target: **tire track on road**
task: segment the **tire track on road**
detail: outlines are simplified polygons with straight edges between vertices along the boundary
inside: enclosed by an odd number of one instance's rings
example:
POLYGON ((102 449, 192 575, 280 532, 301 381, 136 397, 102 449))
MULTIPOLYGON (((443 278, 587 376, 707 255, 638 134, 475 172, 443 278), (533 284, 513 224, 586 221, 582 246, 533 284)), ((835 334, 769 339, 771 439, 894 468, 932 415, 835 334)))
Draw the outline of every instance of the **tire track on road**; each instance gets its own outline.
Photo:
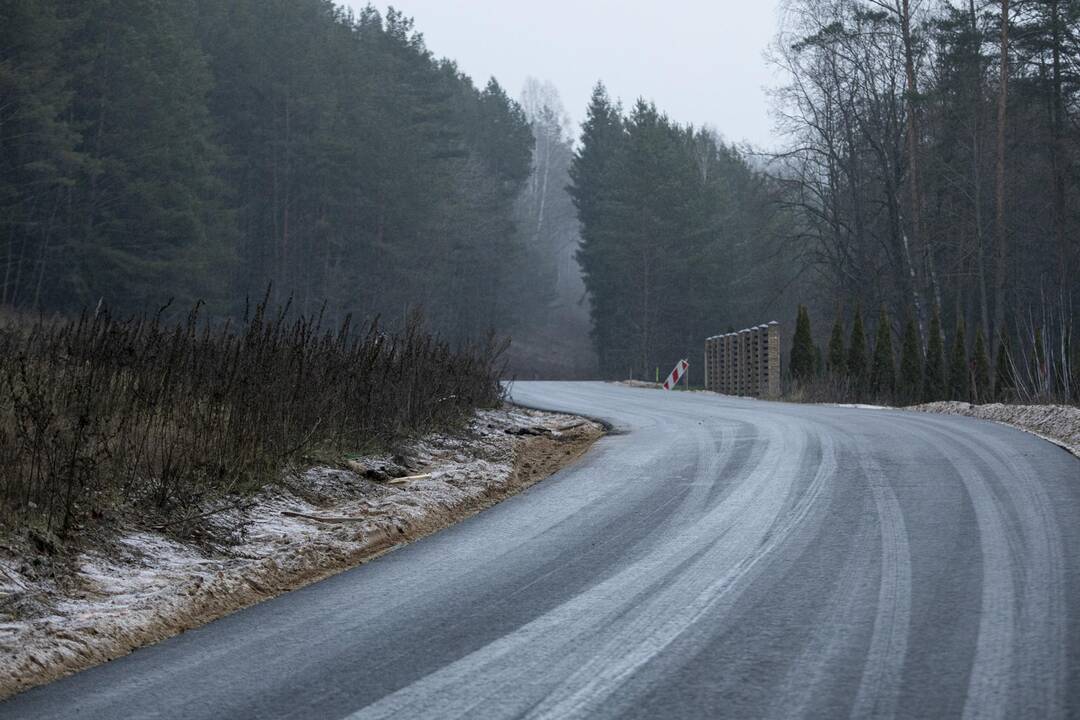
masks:
POLYGON ((861 463, 876 506, 880 530, 881 556, 878 604, 872 639, 852 713, 853 718, 890 718, 895 716, 903 669, 906 659, 911 616, 912 574, 910 549, 907 530, 899 500, 877 462, 869 455, 864 455, 861 463))
MULTIPOLYGON (((504 699, 509 688, 527 686, 528 678, 541 676, 561 660, 576 658, 577 672, 569 671, 559 685, 540 693, 526 691, 510 713, 488 707, 484 716, 514 716, 541 699, 530 711, 531 717, 567 717, 596 708, 637 670, 701 617, 713 604, 733 593, 744 575, 783 538, 775 523, 800 466, 807 439, 792 422, 785 427, 770 427, 762 436, 774 449, 738 483, 727 498, 698 521, 662 542, 646 559, 469 656, 355 713, 351 718, 377 718, 416 713, 437 705, 442 713, 475 712, 479 697, 504 699), (645 578, 655 577, 704 548, 709 552, 658 592, 644 596, 636 590, 645 578), (504 666, 500 658, 528 646, 527 664, 504 666), (467 675, 485 679, 464 688, 459 679, 467 675)), ((830 471, 822 470, 814 487, 820 491, 830 471)), ((797 526, 799 513, 791 513, 787 526, 797 526)), ((804 515, 812 497, 799 507, 804 515)))
POLYGON ((1080 710, 1080 526, 1080 464, 1033 437, 969 419, 764 402, 696 394, 633 390, 605 384, 526 384, 514 388, 528 404, 604 417, 621 428, 570 469, 469 521, 358 569, 51 686, 4 708, 12 718, 85 716, 95 720, 137 715, 198 720, 304 717, 351 718, 463 717, 732 718, 803 715, 813 717, 1060 717, 1080 710))
MULTIPOLYGON (((1020 456, 1005 453, 974 431, 949 425, 950 443, 939 439, 939 450, 949 457, 965 482, 969 495, 976 492, 983 506, 993 504, 986 526, 979 520, 980 536, 984 545, 983 562, 984 574, 997 584, 999 597, 987 598, 989 591, 984 580, 984 605, 975 662, 964 715, 969 718, 997 718, 1036 712, 1042 717, 1064 716, 1064 689, 1067 678, 1065 609, 1064 550, 1060 527, 1040 478, 1020 456), (994 481, 989 462, 1006 471, 1002 481, 994 481), (963 458, 950 442, 967 452, 969 457, 963 458), (1007 632, 1009 646, 1003 650, 1000 646, 1007 632), (990 633, 990 639, 983 641, 983 631, 990 633), (987 532, 997 535, 991 539, 986 538, 987 532)), ((934 417, 929 424, 945 426, 934 417)))

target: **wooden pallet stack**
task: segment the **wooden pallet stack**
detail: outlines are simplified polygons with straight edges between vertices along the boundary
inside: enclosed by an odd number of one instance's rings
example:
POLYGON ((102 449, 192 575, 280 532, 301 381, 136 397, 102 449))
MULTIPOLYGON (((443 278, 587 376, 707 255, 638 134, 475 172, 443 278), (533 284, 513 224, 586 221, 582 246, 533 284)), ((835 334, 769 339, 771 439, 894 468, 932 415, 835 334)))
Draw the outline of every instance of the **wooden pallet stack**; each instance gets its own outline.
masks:
POLYGON ((708 338, 705 345, 705 389, 724 394, 755 397, 777 397, 780 393, 780 338, 778 322, 774 321, 767 324, 708 338))

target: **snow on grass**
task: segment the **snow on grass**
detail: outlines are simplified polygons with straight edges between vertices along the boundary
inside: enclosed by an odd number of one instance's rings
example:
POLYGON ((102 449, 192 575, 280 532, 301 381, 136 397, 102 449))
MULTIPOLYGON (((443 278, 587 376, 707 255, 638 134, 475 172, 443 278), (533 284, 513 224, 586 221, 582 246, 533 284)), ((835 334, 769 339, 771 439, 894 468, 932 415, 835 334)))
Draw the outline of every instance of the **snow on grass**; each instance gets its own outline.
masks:
POLYGON ((132 528, 107 546, 85 551, 74 558, 74 571, 61 579, 35 573, 16 554, 0 554, 0 697, 112 658, 259 601, 319 579, 400 544, 433 532, 514 492, 541 477, 540 470, 520 471, 515 465, 516 454, 545 443, 554 448, 538 466, 551 471, 567 456, 565 441, 581 451, 602 433, 598 425, 564 416, 512 407, 476 413, 464 435, 432 434, 409 445, 404 457, 385 455, 351 460, 351 470, 318 467, 263 490, 244 504, 201 518, 204 541, 188 543, 145 528, 132 528), (395 483, 392 477, 427 476, 395 483))

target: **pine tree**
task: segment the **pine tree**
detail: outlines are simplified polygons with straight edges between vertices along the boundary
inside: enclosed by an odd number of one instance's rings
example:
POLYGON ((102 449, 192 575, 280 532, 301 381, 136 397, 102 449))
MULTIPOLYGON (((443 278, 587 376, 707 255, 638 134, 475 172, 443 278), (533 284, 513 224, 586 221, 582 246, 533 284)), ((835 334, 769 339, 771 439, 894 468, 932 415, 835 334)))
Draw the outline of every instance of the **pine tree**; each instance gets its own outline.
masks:
POLYGON ((74 64, 72 116, 83 132, 79 150, 87 156, 85 171, 71 192, 72 232, 50 275, 68 278, 53 284, 57 303, 73 309, 102 298, 112 307, 138 313, 176 297, 178 304, 189 304, 200 298, 221 301, 233 254, 231 217, 224 206, 220 172, 224 158, 216 142, 214 122, 207 101, 214 80, 197 39, 198 14, 193 3, 146 3, 135 0, 87 0, 80 2, 79 31, 72 38, 70 51, 74 64))
POLYGON ((968 401, 970 397, 970 371, 966 346, 964 322, 962 318, 958 322, 951 354, 949 373, 949 399, 960 401, 968 401))
POLYGON ((999 337, 999 345, 997 354, 994 387, 994 397, 1000 402, 1012 400, 1015 393, 1015 382, 1012 353, 1010 343, 1010 336, 1006 328, 1002 328, 999 337))
POLYGON ((847 373, 855 393, 856 397, 860 397, 865 386, 867 366, 866 353, 866 340, 860 307, 856 305, 851 336, 848 350, 847 367, 847 373))
POLYGON ((815 353, 811 330, 810 320, 806 306, 800 305, 798 311, 796 326, 791 354, 791 372, 794 379, 800 382, 805 382, 814 376, 815 353))
POLYGON ((843 334, 844 332, 841 315, 838 313, 833 327, 828 347, 828 371, 831 375, 838 376, 843 376, 846 372, 846 360, 843 334))
POLYGON ((60 269, 52 266, 58 250, 54 218, 63 206, 85 157, 75 152, 77 129, 71 122, 71 64, 63 48, 76 24, 61 17, 57 0, 17 0, 0 4, 0 253, 4 267, 0 289, 0 305, 50 307, 50 289, 66 280, 57 277, 60 269))
POLYGON ((974 372, 974 396, 977 403, 985 403, 991 399, 990 364, 985 342, 981 327, 978 327, 976 333, 973 358, 974 372))
POLYGON ((870 390, 876 398, 892 398, 896 389, 895 366, 892 346, 890 322, 884 304, 880 310, 870 382, 870 390))
POLYGON ((923 361, 921 355, 921 345, 916 324, 913 318, 909 316, 906 326, 902 343, 899 394, 901 401, 906 404, 915 402, 921 390, 923 361))
POLYGON ((923 376, 923 402, 933 402, 946 399, 948 389, 944 355, 944 346, 939 311, 935 305, 932 315, 927 342, 927 351, 923 376))

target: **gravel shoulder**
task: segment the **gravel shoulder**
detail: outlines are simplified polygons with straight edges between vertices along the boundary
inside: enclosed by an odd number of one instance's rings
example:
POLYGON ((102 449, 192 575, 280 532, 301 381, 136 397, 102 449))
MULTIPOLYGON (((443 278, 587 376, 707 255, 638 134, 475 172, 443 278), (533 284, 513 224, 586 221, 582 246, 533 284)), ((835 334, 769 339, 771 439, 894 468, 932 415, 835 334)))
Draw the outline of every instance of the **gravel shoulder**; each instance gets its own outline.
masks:
POLYGON ((398 454, 355 458, 346 468, 314 467, 230 505, 213 507, 181 528, 150 528, 131 522, 79 552, 66 551, 49 537, 28 531, 0 540, 0 699, 117 657, 246 607, 340 572, 455 523, 529 487, 579 458, 604 432, 600 424, 572 416, 509 407, 477 413, 462 434, 431 435, 405 446, 398 454))

